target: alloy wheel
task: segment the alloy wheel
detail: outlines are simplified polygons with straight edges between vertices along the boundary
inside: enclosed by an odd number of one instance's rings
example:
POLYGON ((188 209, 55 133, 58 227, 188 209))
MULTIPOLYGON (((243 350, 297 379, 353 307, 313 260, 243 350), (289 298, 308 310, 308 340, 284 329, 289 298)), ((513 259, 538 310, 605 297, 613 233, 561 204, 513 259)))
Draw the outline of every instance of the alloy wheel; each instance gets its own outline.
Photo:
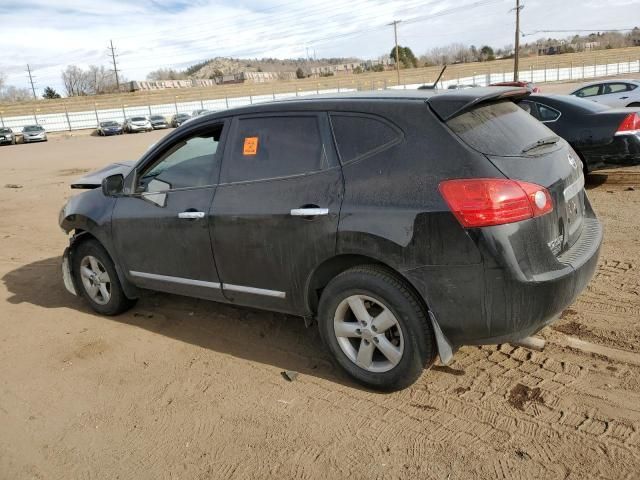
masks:
POLYGON ((394 368, 401 360, 404 350, 404 339, 398 320, 392 311, 381 301, 365 295, 352 295, 343 300, 337 307, 334 317, 334 333, 341 350, 351 361, 364 370, 374 373, 386 372, 394 368))
POLYGON ((81 259, 80 268, 80 274, 82 283, 85 290, 91 300, 100 305, 104 305, 108 303, 111 297, 111 281, 108 272, 100 260, 93 256, 89 255, 81 259))

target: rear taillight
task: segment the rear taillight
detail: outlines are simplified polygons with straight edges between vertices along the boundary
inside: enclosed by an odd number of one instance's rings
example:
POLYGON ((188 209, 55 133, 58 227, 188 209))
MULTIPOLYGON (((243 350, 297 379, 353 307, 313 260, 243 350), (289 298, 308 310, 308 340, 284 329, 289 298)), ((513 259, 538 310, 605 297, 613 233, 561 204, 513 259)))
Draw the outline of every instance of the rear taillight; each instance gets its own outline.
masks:
POLYGON ((628 134, 633 133, 640 133, 640 115, 637 113, 631 113, 627 115, 617 130, 616 135, 628 134))
POLYGON ((540 216, 553 211, 553 203, 550 195, 546 188, 535 184, 514 180, 485 178, 487 179, 462 179, 442 181, 438 187, 443 197, 462 226, 466 228, 479 227, 512 223, 540 216))

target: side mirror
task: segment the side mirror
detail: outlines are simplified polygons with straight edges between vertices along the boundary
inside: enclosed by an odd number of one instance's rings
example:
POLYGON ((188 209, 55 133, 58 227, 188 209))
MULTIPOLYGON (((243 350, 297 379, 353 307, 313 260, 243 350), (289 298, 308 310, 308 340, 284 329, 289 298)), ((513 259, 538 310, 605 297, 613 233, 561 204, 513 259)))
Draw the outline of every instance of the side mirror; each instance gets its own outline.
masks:
POLYGON ((102 179, 102 191, 105 196, 111 196, 109 197, 117 196, 123 193, 124 187, 124 176, 121 174, 115 174, 102 179))

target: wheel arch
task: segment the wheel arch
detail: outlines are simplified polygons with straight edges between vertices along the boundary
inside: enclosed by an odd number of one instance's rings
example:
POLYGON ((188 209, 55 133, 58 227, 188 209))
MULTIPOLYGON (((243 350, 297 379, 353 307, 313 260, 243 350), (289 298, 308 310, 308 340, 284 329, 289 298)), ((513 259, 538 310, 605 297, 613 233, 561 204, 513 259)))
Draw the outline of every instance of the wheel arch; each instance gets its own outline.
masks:
POLYGON ((399 271, 388 264, 380 260, 370 256, 359 254, 339 254, 323 261, 311 274, 307 283, 306 294, 306 306, 314 316, 317 312, 318 304, 322 291, 331 280, 341 273, 353 267, 365 265, 376 265, 387 270, 390 274, 399 278, 415 295, 427 313, 429 309, 426 301, 409 279, 399 271))
POLYGON ((138 298, 139 294, 138 290, 127 278, 108 245, 95 235, 91 231, 80 228, 75 228, 73 236, 71 237, 69 249, 70 256, 73 257, 74 254, 79 245, 88 241, 94 240, 102 246, 109 256, 113 263, 121 285, 127 297, 133 299, 138 298))

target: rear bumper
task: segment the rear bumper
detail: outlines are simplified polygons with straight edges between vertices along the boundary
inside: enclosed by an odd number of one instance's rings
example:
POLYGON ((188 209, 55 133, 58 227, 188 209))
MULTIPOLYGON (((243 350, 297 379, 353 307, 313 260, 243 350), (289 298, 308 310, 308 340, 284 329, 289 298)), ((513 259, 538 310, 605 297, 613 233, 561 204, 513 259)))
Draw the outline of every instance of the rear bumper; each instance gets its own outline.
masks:
MULTIPOLYGON (((523 258, 508 259, 509 252, 500 252, 505 256, 495 262, 486 260, 481 264, 460 266, 422 267, 404 273, 424 297, 443 333, 452 345, 495 344, 517 340, 533 334, 553 322, 566 307, 570 305, 589 283, 596 269, 603 236, 602 226, 596 217, 585 217, 581 236, 571 248, 554 260, 555 265, 541 273, 531 274, 518 271, 518 261, 522 265, 523 258)), ((525 260, 542 264, 534 257, 525 260)))
POLYGON ((631 134, 616 135, 611 143, 607 145, 590 148, 586 147, 581 149, 581 153, 586 162, 588 170, 591 171, 606 168, 632 166, 640 164, 640 134, 631 134))

